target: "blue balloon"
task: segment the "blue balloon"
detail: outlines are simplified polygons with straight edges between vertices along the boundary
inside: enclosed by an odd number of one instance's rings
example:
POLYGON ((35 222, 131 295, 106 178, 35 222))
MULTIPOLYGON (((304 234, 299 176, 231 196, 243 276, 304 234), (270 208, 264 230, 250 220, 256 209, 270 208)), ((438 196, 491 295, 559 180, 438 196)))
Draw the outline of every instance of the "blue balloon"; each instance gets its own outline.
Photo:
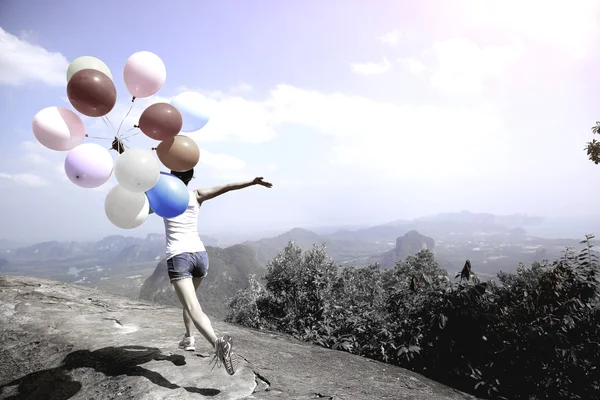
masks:
POLYGON ((181 132, 194 132, 199 130, 205 126, 209 119, 208 100, 200 94, 196 92, 185 92, 176 96, 171 100, 170 104, 179 110, 182 116, 183 123, 181 132))
POLYGON ((150 207, 155 214, 163 218, 174 218, 184 213, 188 206, 190 199, 188 188, 178 177, 168 173, 160 172, 160 176, 158 181, 155 186, 146 192, 150 207))

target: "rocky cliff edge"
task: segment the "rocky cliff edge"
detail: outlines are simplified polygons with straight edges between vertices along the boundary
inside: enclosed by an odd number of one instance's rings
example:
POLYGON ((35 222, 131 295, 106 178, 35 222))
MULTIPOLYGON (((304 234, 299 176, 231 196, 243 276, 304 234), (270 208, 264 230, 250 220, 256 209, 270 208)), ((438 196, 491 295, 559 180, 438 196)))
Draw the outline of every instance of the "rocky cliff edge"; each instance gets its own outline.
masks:
POLYGON ((134 300, 79 286, 29 277, 0 277, 0 399, 246 399, 398 399, 415 400, 470 399, 474 398, 406 370, 342 352, 329 350, 301 342, 281 334, 257 331, 217 321, 212 322, 217 334, 228 334, 233 337, 238 369, 234 376, 227 375, 223 368, 211 368, 212 349, 198 333, 196 352, 185 352, 177 348, 183 329, 181 310, 143 301, 134 300))

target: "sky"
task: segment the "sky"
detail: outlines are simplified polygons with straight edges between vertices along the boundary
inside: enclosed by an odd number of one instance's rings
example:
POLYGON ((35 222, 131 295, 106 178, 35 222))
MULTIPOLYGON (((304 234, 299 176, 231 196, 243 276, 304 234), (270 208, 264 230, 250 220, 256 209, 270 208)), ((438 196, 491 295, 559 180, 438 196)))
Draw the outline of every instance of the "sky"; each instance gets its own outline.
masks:
MULTIPOLYGON (((155 97, 137 100, 123 127, 130 129, 146 106, 192 89, 211 99, 211 120, 202 130, 189 134, 198 144, 202 155, 190 188, 205 187, 262 176, 275 185, 270 190, 259 186, 224 195, 203 205, 199 222, 200 232, 214 237, 227 232, 281 230, 296 226, 373 224, 463 210, 501 214, 522 213, 565 219, 599 215, 600 167, 588 160, 583 148, 592 138, 591 128, 600 117, 600 0, 488 0, 383 0, 376 2, 352 0, 309 1, 142 1, 4 0, 0 2, 0 119, 2 126, 0 153, 0 237, 22 241, 95 239, 112 233, 139 236, 163 230, 163 220, 153 215, 139 228, 124 231, 111 224, 104 213, 104 197, 117 181, 113 178, 98 189, 82 189, 67 180, 63 167, 66 153, 50 150, 37 143, 30 126, 36 112, 51 105, 73 109, 66 96, 66 71, 70 62, 83 54, 98 57, 110 67, 118 92, 118 103, 108 117, 117 126, 124 118, 132 102, 121 77, 126 58, 142 49, 157 54, 167 67, 167 81, 155 97)), ((83 117, 88 135, 110 138, 115 134, 97 118, 83 117)), ((150 149, 158 143, 140 133, 126 144, 150 149)), ((87 139, 109 147, 108 139, 87 139)))

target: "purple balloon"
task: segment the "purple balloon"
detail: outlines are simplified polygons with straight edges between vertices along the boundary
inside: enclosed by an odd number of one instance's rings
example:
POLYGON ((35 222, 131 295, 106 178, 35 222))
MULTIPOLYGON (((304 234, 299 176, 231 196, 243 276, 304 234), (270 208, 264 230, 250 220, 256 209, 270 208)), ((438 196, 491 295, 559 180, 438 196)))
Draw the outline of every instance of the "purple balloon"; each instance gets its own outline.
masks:
POLYGON ((113 159, 107 149, 95 143, 86 143, 78 146, 71 150, 66 157, 64 166, 66 174, 71 181, 78 186, 85 188, 95 188, 100 186, 107 182, 111 175, 113 170, 113 159))

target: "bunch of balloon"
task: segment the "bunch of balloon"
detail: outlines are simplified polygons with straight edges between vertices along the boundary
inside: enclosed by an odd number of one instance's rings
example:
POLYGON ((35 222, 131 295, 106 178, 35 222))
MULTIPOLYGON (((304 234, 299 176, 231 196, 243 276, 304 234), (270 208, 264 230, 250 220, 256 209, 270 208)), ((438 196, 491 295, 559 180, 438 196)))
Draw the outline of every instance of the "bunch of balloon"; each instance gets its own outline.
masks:
MULTIPOLYGON (((186 185, 177 177, 161 171, 159 163, 150 151, 143 149, 131 149, 123 152, 119 157, 115 166, 115 177, 119 183, 114 189, 116 193, 107 195, 106 213, 114 224, 119 226, 136 226, 142 223, 150 211, 164 218, 173 218, 182 214, 188 207, 190 196, 186 185), (132 204, 133 192, 138 198, 138 208, 127 211, 127 216, 110 212, 112 203, 128 201, 132 204), (143 204, 143 198, 148 202, 143 204)), ((180 102, 183 115, 173 103, 159 102, 149 106, 141 113, 138 124, 132 128, 137 128, 149 138, 160 142, 156 148, 158 158, 163 165, 173 171, 183 172, 194 168, 199 161, 200 153, 197 144, 189 136, 180 135, 185 121, 186 125, 195 128, 199 125, 198 121, 204 119, 203 127, 209 119, 205 109, 206 104, 188 100, 198 100, 197 96, 183 94, 183 99, 188 101, 180 102)), ((133 97, 132 101, 139 97, 147 97, 155 94, 162 86, 166 77, 166 69, 157 67, 164 65, 158 57, 148 52, 140 52, 133 55, 127 60, 123 75, 127 89, 133 97)))
MULTIPOLYGON (((83 188, 96 188, 106 183, 114 173, 117 183, 105 197, 105 213, 112 224, 124 229, 133 229, 144 223, 151 211, 164 218, 172 218, 184 212, 189 202, 189 193, 184 183, 174 176, 160 171, 160 162, 173 171, 186 171, 193 168, 199 162, 199 148, 191 138, 179 134, 183 129, 189 132, 197 131, 208 122, 207 103, 203 96, 196 93, 182 93, 169 103, 155 103, 144 110, 137 126, 146 136, 160 142, 156 149, 158 159, 150 149, 136 148, 125 149, 120 134, 121 125, 117 131, 112 148, 106 148, 94 143, 82 143, 88 136, 84 122, 76 113, 63 107, 48 107, 41 110, 34 116, 32 126, 35 137, 43 146, 56 151, 67 151, 64 164, 65 173, 74 184, 83 188), (119 151, 116 164, 108 150, 112 149, 119 151)), ((67 97, 74 109, 85 116, 102 119, 109 127, 107 115, 116 106, 117 94, 112 73, 106 64, 96 57, 84 56, 74 60, 67 69, 67 97)), ((153 96, 161 89, 166 80, 166 68, 162 60, 156 54, 146 51, 139 51, 128 57, 123 70, 123 77, 126 88, 132 96, 132 107, 135 99, 153 96)))

